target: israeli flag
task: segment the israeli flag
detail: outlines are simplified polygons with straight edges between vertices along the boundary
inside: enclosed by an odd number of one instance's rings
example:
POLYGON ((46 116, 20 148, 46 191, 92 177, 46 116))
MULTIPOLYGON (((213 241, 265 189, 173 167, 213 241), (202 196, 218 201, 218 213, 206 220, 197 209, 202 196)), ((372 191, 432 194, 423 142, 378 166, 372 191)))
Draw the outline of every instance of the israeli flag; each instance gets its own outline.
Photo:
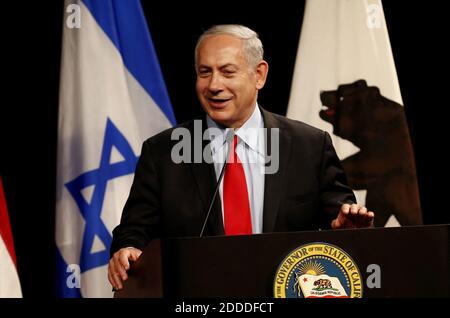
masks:
POLYGON ((59 105, 56 218, 57 272, 57 296, 62 297, 112 297, 112 291, 106 275, 113 229, 120 221, 121 213, 130 189, 134 171, 143 140, 175 124, 175 119, 143 12, 139 0, 94 0, 66 1, 65 7, 59 105))

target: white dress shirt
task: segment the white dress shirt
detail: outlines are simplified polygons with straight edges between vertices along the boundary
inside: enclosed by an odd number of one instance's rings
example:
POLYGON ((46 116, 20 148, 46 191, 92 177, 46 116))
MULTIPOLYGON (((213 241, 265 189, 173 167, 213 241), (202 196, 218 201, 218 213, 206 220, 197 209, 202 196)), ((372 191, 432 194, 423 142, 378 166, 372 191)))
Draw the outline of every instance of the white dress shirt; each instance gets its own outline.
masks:
MULTIPOLYGON (((264 193, 264 183, 265 179, 264 168, 265 149, 264 142, 264 124, 262 115, 258 105, 255 105, 254 111, 248 120, 238 129, 234 131, 238 138, 236 150, 238 156, 243 165, 245 174, 251 212, 252 228, 253 235, 262 233, 264 193)), ((220 126, 207 115, 207 122, 208 128, 214 128, 220 133, 217 135, 209 135, 211 143, 212 158, 214 162, 216 177, 218 179, 227 155, 228 150, 226 146, 226 137, 230 128, 225 128, 220 126)), ((222 217, 224 220, 223 195, 223 178, 219 189, 222 206, 222 217)))

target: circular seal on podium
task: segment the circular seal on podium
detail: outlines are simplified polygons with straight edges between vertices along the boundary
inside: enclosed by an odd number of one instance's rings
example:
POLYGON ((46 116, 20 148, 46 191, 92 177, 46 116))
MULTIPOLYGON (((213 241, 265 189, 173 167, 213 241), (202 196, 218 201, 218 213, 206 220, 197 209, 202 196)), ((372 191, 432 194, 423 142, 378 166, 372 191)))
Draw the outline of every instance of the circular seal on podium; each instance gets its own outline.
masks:
POLYGON ((363 286, 360 272, 357 265, 350 255, 340 248, 331 244, 320 242, 316 242, 303 245, 290 252, 279 265, 274 278, 273 290, 275 298, 362 298, 363 292, 363 286))

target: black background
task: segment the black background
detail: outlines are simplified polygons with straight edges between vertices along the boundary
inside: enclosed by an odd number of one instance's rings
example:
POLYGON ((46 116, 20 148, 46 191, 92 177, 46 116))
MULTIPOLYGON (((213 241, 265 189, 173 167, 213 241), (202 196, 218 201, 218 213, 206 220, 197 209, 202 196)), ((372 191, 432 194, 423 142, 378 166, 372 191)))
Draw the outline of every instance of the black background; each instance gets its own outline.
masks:
MULTIPOLYGON (((2 100, 0 108, 0 172, 2 176, 11 220, 22 287, 25 297, 54 297, 55 250, 54 233, 57 125, 60 54, 64 4, 59 1, 44 1, 38 2, 18 1, 13 4, 2 4, 1 27, 2 55, 2 100)), ((194 90, 195 80, 193 51, 197 37, 210 25, 224 23, 238 23, 247 25, 259 33, 265 47, 266 59, 270 65, 269 78, 259 100, 268 110, 285 115, 302 20, 304 1, 276 1, 268 4, 252 1, 198 2, 144 1, 143 5, 178 124, 201 114, 202 110, 197 102, 194 90)), ((413 2, 385 0, 383 4, 416 158, 424 224, 450 223, 450 216, 446 206, 448 173, 447 156, 448 117, 447 82, 449 68, 447 11, 436 2, 418 5, 413 2)))

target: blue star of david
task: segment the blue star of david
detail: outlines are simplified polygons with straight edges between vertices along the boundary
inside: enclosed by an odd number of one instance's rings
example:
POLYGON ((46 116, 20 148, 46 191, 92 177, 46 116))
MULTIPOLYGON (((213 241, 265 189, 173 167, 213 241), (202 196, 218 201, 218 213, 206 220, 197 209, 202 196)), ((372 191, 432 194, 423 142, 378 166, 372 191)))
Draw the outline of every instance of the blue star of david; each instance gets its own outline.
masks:
POLYGON ((102 220, 100 218, 108 180, 134 173, 138 158, 134 153, 131 147, 126 139, 109 118, 107 120, 101 156, 100 165, 97 169, 83 173, 71 181, 65 184, 75 201, 85 221, 85 225, 80 260, 80 271, 84 272, 95 267, 102 266, 108 263, 109 259, 109 248, 112 241, 112 237, 102 220), (118 150, 125 160, 115 163, 110 164, 110 159, 113 146, 118 150), (105 250, 91 253, 91 249, 96 235, 99 238, 106 248, 105 250), (94 185, 91 202, 86 201, 81 192, 84 188, 94 185))

